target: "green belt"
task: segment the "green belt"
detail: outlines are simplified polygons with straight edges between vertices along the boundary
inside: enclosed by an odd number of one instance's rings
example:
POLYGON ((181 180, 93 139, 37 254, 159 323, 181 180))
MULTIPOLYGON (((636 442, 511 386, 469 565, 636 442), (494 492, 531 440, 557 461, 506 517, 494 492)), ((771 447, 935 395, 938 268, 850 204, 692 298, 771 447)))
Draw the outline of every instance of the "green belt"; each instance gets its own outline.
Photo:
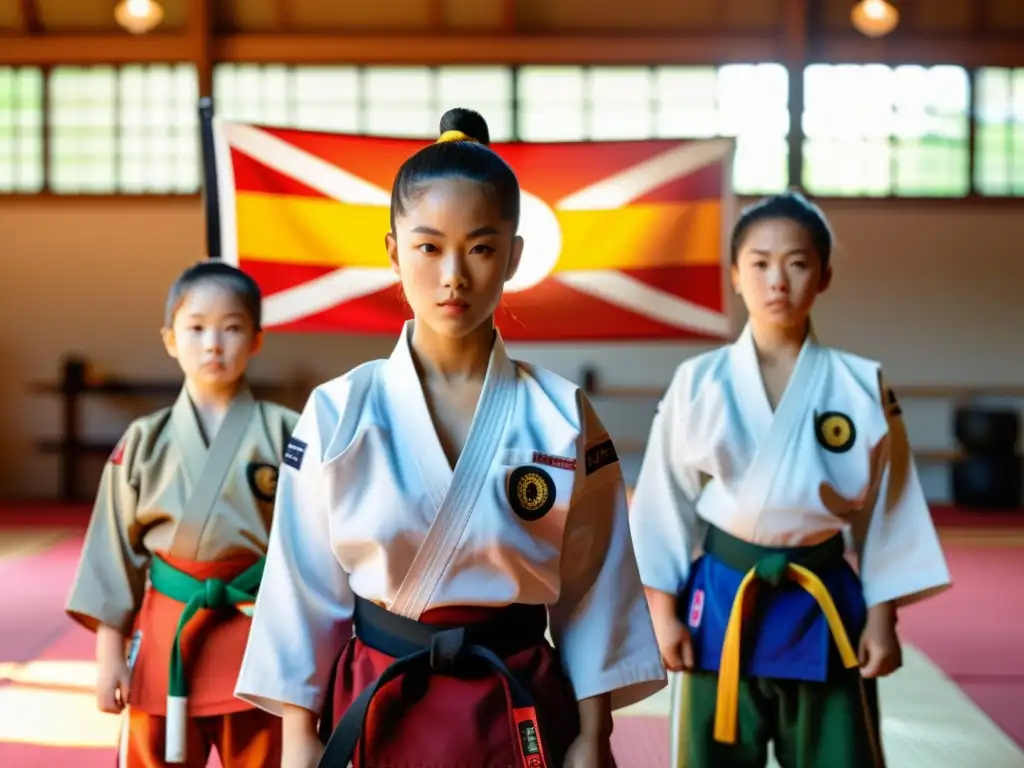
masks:
POLYGON ((734 570, 746 573, 755 569, 758 580, 777 586, 786 578, 788 564, 796 564, 815 572, 819 572, 844 561, 845 545, 842 534, 837 534, 822 542, 814 545, 782 548, 757 545, 735 537, 715 527, 710 526, 704 544, 704 551, 734 570))
POLYGON ((219 579, 198 580, 169 564, 159 557, 154 557, 150 567, 150 580, 152 588, 161 594, 185 605, 176 628, 170 663, 168 696, 188 698, 188 677, 181 650, 181 637, 186 626, 201 609, 225 610, 254 602, 263 574, 265 559, 261 559, 229 583, 219 579))

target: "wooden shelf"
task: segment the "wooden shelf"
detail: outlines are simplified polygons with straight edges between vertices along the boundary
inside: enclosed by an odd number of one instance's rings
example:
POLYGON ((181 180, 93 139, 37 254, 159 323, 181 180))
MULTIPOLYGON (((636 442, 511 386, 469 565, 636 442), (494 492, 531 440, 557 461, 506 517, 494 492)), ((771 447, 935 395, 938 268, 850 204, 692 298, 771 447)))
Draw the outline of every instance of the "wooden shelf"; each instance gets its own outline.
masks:
MULTIPOLYGON (((115 397, 160 399, 169 404, 177 397, 183 386, 182 380, 134 380, 117 377, 97 377, 88 361, 80 357, 69 355, 62 361, 60 382, 31 382, 27 388, 34 394, 59 397, 62 402, 62 434, 56 438, 45 438, 36 443, 36 450, 45 454, 58 456, 60 461, 59 496, 63 502, 73 502, 80 499, 78 491, 83 459, 92 456, 109 456, 115 448, 116 440, 89 438, 81 434, 80 413, 83 397, 111 398, 115 397)), ((297 377, 290 382, 249 382, 256 397, 270 399, 297 407, 313 388, 312 382, 297 377)))

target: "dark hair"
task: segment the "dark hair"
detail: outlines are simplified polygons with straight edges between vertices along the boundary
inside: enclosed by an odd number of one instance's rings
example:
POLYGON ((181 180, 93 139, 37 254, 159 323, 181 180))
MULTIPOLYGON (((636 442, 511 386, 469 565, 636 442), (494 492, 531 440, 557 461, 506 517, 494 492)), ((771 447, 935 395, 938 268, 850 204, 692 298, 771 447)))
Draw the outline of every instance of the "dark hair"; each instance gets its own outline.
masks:
POLYGON ((762 199, 746 208, 742 211, 733 229, 731 239, 731 262, 734 266, 751 226, 763 221, 783 219, 792 221, 804 228, 811 240, 813 246, 819 257, 822 270, 826 269, 830 262, 833 243, 833 236, 825 216, 819 208, 798 192, 791 191, 762 199))
POLYGON ((392 189, 390 221, 394 231, 396 218, 405 214, 407 203, 415 198, 422 184, 432 180, 457 177, 471 180, 490 186, 496 194, 502 219, 511 220, 518 229, 520 210, 520 189, 518 181, 510 166, 489 147, 490 137, 487 123, 479 113, 466 108, 454 108, 444 114, 440 122, 441 136, 450 131, 457 131, 466 135, 467 139, 446 140, 424 147, 405 161, 396 175, 392 189))
POLYGON ((165 308, 165 325, 170 328, 173 324, 174 317, 184 301, 188 292, 197 285, 206 282, 216 282, 230 289, 239 299, 253 322, 255 330, 261 330, 261 312, 262 296, 260 288, 253 278, 239 269, 219 260, 209 260, 196 263, 186 269, 171 286, 165 308))

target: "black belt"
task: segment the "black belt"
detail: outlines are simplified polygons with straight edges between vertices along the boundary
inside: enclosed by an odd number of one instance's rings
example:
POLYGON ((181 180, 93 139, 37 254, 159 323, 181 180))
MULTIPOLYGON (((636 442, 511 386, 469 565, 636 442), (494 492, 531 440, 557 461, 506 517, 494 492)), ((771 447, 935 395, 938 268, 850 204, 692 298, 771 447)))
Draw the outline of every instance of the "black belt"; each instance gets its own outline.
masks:
POLYGON ((478 661, 500 675, 509 692, 518 729, 518 742, 522 750, 523 765, 529 768, 543 768, 546 764, 532 695, 514 676, 501 659, 545 642, 547 614, 544 606, 513 605, 500 611, 496 616, 478 623, 455 627, 436 626, 402 617, 357 596, 354 615, 355 634, 364 644, 395 659, 373 684, 364 689, 348 708, 331 734, 333 684, 328 688, 328 703, 321 718, 320 729, 321 739, 326 741, 325 751, 319 763, 320 768, 346 768, 353 759, 363 733, 371 701, 384 685, 402 675, 417 674, 421 675, 440 674, 459 677, 467 662, 478 661))

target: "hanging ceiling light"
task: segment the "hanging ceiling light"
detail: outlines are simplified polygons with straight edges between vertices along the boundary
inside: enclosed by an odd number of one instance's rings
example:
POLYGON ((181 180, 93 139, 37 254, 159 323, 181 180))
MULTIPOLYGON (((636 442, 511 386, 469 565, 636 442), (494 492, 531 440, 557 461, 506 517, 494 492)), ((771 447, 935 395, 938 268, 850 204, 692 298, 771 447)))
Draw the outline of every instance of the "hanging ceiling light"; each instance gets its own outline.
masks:
POLYGON ((887 35, 895 29, 899 22, 899 12, 893 5, 885 0, 860 0, 851 12, 851 19, 854 27, 861 33, 868 37, 877 38, 887 35))
POLYGON ((114 14, 116 20, 124 29, 133 34, 144 34, 156 28, 163 20, 164 12, 159 3, 154 0, 120 0, 115 9, 114 14))

